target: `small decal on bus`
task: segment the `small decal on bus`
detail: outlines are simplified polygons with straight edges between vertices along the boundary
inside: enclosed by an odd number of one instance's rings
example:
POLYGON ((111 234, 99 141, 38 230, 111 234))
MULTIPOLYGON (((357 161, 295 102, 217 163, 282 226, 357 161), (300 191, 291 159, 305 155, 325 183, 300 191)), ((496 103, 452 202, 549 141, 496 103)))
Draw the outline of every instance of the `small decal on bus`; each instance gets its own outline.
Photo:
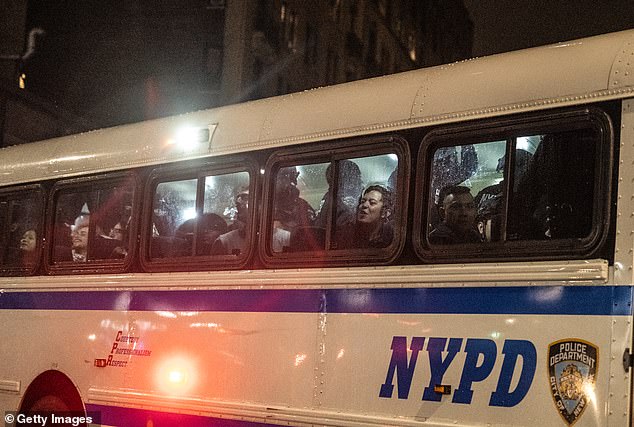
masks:
POLYGON ((550 344, 548 352, 548 371, 550 383, 550 390, 557 409, 566 423, 570 426, 576 422, 583 413, 595 389, 597 367, 599 354, 598 347, 586 341, 573 338, 568 338, 550 344))
POLYGON ((121 367, 127 367, 127 365, 131 356, 135 356, 148 357, 152 355, 152 350, 141 348, 142 344, 139 336, 123 335, 123 331, 118 331, 111 348, 110 355, 105 359, 95 359, 94 364, 95 367, 104 367, 108 366, 121 367), (128 360, 122 360, 114 359, 113 355, 128 356, 128 360))

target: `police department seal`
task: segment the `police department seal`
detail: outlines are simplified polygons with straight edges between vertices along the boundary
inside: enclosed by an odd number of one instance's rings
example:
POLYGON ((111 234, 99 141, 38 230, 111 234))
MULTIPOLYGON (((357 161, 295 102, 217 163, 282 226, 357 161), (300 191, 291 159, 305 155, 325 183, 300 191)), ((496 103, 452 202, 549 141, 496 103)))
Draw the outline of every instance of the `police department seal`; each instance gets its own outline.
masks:
POLYGON ((594 390, 598 363, 598 347, 580 339, 569 338, 549 344, 548 359, 548 367, 550 390, 559 413, 569 426, 573 425, 583 413, 588 403, 590 392, 594 390))

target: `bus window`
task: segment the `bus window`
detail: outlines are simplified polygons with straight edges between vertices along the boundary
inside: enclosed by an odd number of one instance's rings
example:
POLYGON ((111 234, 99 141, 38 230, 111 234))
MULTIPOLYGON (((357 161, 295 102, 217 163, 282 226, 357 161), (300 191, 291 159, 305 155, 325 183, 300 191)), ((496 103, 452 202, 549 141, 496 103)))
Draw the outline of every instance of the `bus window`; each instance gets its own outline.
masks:
MULTIPOLYGON (((323 196, 327 191, 328 187, 327 174, 329 163, 294 165, 281 167, 275 175, 275 181, 273 205, 273 225, 270 240, 272 252, 286 252, 325 250, 325 228, 316 223, 317 213, 323 203, 323 196)), ((320 224, 324 221, 322 217, 320 224)))
POLYGON ((202 237, 197 249, 197 255, 227 255, 240 256, 248 253, 250 230, 250 198, 249 175, 246 171, 230 174, 205 177, 205 190, 203 216, 206 225, 198 228, 202 237))
POLYGON ((389 246, 392 242, 394 237, 394 217, 397 207, 396 193, 398 158, 395 154, 383 154, 375 156, 347 159, 339 161, 339 179, 334 227, 335 235, 331 249, 342 249, 384 248, 389 246))
POLYGON ((275 176, 275 193, 273 207, 273 224, 270 244, 273 252, 298 252, 379 248, 388 247, 392 242, 394 234, 393 229, 394 197, 397 181, 398 158, 396 154, 383 154, 374 156, 346 158, 334 160, 330 163, 303 164, 281 167, 275 176))
POLYGON ((187 256, 191 254, 193 239, 193 234, 190 234, 190 241, 187 240, 188 227, 196 216, 197 179, 189 179, 158 183, 154 194, 153 217, 153 229, 155 234, 152 238, 151 250, 150 254, 151 258, 162 258, 180 256, 187 256))
POLYGON ((498 217, 504 204, 503 179, 506 140, 483 143, 441 147, 434 151, 431 172, 431 182, 428 212, 427 230, 431 244, 441 244, 474 243, 485 241, 499 240, 501 229, 498 217))
POLYGON ((41 193, 32 191, 31 192, 8 195, 0 198, 0 237, 1 249, 0 258, 2 262, 2 273, 7 275, 24 274, 29 274, 38 263, 41 234, 41 227, 43 207, 41 193))
POLYGON ((199 178, 161 182, 156 185, 153 208, 153 235, 151 238, 150 259, 163 259, 198 256, 230 256, 243 258, 248 253, 250 238, 250 224, 249 203, 250 181, 248 171, 204 176, 199 178))
POLYGON ((52 248, 52 259, 54 263, 60 263, 71 262, 77 265, 84 263, 96 261, 121 262, 127 257, 130 246, 129 224, 132 215, 133 197, 133 189, 131 185, 117 183, 106 188, 97 188, 93 184, 89 188, 75 187, 62 189, 55 193, 55 215, 53 227, 52 248))
POLYGON ((592 227, 595 184, 595 163, 597 134, 590 129, 580 129, 518 138, 514 166, 514 185, 512 190, 508 224, 508 240, 539 240, 583 238, 589 235, 592 227), (528 156, 531 161, 525 161, 528 156))
POLYGON ((468 256, 490 250, 492 254, 496 245, 506 246, 505 254, 535 252, 537 242, 559 241, 558 245, 542 246, 541 254, 549 247, 553 250, 565 250, 561 242, 565 240, 569 248, 575 247, 581 250, 596 234, 592 227, 599 228, 596 191, 600 168, 598 142, 604 133, 595 123, 573 122, 544 124, 542 131, 504 128, 504 138, 490 138, 483 140, 471 132, 465 138, 470 140, 452 145, 445 142, 430 151, 426 221, 422 231, 429 246, 441 250, 461 251, 449 245, 478 244, 478 251, 463 251, 468 256), (527 241, 535 242, 530 245, 520 244, 527 241))

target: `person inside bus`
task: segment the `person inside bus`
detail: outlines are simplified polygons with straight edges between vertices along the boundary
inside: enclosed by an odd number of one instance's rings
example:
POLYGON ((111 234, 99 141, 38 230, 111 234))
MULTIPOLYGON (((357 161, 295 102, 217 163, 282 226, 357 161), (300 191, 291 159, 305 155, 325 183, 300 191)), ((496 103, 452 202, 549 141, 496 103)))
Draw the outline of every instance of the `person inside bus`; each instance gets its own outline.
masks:
POLYGON ((86 262, 87 256, 89 229, 90 215, 84 214, 80 214, 70 227, 70 232, 71 248, 64 245, 56 245, 55 248, 54 257, 55 261, 63 261, 86 262))
MULTIPOLYGON (((337 226, 345 224, 354 216, 359 194, 363 191, 363 184, 361 172, 357 164, 349 160, 343 160, 338 163, 339 169, 336 196, 336 210, 333 214, 337 226)), ((318 227, 326 228, 333 194, 333 166, 331 163, 326 170, 326 178, 329 188, 322 198, 321 205, 316 217, 314 225, 318 227)))
POLYGON ((286 212, 279 210, 276 205, 273 211, 273 227, 271 239, 271 247, 274 252, 280 252, 287 251, 290 246, 291 230, 295 229, 295 226, 289 226, 288 218, 286 212))
POLYGON ((297 179, 300 173, 295 166, 280 169, 276 177, 275 196, 275 209, 277 212, 278 227, 284 228, 288 231, 297 226, 312 226, 315 219, 315 212, 311 205, 304 199, 300 197, 300 192, 297 186, 297 179))
POLYGON ((126 228, 126 222, 122 221, 119 221, 111 228, 109 234, 108 233, 108 238, 120 241, 124 241, 125 239, 127 226, 126 228))
POLYGON ((128 252, 127 247, 128 236, 127 233, 127 226, 129 218, 127 222, 126 220, 121 220, 114 224, 110 230, 107 236, 104 236, 104 238, 116 243, 110 254, 110 258, 117 259, 121 259, 126 257, 128 252))
POLYGON ((381 185, 370 185, 363 193, 358 202, 355 219, 342 227, 338 227, 336 239, 338 249, 365 248, 383 248, 389 246, 393 239, 393 230, 391 219, 393 203, 392 198, 392 193, 385 187, 381 185))
POLYGON ((291 232, 297 227, 304 227, 313 225, 315 218, 315 211, 307 201, 300 197, 300 192, 297 186, 297 179, 300 173, 295 166, 281 168, 278 172, 276 180, 274 206, 272 242, 272 248, 274 252, 281 252, 289 248, 291 232))
POLYGON ((37 260, 37 254, 36 250, 37 246, 37 232, 33 227, 27 226, 18 243, 17 251, 12 251, 9 255, 9 257, 6 263, 15 266, 29 266, 35 264, 37 260))
POLYGON ((199 228, 199 232, 200 240, 197 244, 196 255, 207 255, 211 254, 213 245, 219 237, 227 232, 228 228, 226 221, 219 215, 214 213, 204 213, 200 219, 199 228))
MULTIPOLYGON (((505 204, 505 192, 506 182, 503 175, 503 179, 498 183, 490 185, 479 191, 474 200, 477 208, 476 220, 478 229, 482 236, 484 241, 498 241, 502 238, 501 234, 505 204)), ((525 149, 515 149, 513 174, 516 185, 520 182, 531 160, 532 154, 525 149)), ((496 173, 500 174, 504 174, 506 159, 504 155, 498 159, 496 173)))
POLYGON ((214 243, 219 236, 227 232, 227 225, 224 219, 215 213, 205 213, 199 218, 193 218, 186 221, 178 227, 175 233, 175 245, 177 241, 181 243, 179 247, 174 249, 176 254, 182 256, 191 255, 194 241, 194 236, 195 226, 198 221, 198 239, 196 245, 196 255, 210 254, 214 243))
POLYGON ((71 228, 71 234, 72 246, 71 250, 72 254, 72 260, 75 262, 85 262, 87 259, 88 242, 90 217, 87 215, 79 215, 71 228))
POLYGON ((36 230, 32 228, 28 228, 23 234, 19 244, 19 249, 24 253, 34 253, 36 249, 37 243, 37 235, 36 230))
MULTIPOLYGON (((479 191, 474 200, 475 205, 477 210, 476 215, 476 220, 477 228, 482 237, 483 241, 499 241, 501 237, 501 227, 503 216, 505 182, 503 178, 500 182, 488 186, 479 191)), ((505 165, 505 157, 503 156, 498 159, 496 173, 503 173, 505 165)))
POLYGON ((429 234, 428 239, 431 244, 440 245, 468 243, 477 243, 482 241, 481 234, 477 231, 475 222, 476 218, 476 206, 472 195, 469 188, 464 186, 448 186, 441 189, 439 196, 440 203, 437 207, 439 216, 441 221, 429 234))
POLYGON ((228 232, 220 235, 214 242, 211 250, 211 254, 216 255, 237 255, 244 254, 247 248, 247 228, 249 212, 249 191, 248 187, 242 187, 237 193, 234 198, 234 202, 236 210, 236 216, 235 220, 231 225, 228 232))
POLYGON ((594 148, 586 150, 582 149, 588 141, 584 135, 585 130, 576 130, 542 135, 524 174, 515 180, 517 185, 514 196, 515 204, 509 208, 508 233, 513 240, 532 240, 582 238, 590 234, 593 223, 593 201, 595 197, 595 183, 596 165, 594 156, 588 154, 594 152, 594 148))

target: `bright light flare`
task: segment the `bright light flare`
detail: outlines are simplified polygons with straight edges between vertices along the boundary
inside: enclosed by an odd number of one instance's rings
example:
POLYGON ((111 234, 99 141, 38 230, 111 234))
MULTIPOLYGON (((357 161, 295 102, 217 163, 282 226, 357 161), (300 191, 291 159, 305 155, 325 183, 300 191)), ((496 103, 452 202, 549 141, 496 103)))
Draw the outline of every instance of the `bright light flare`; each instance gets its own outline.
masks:
POLYGON ((182 213, 182 219, 185 220, 192 219, 197 217, 197 213, 195 208, 186 208, 182 213))
POLYGON ((598 408, 598 403, 596 393, 596 389, 594 381, 586 381, 583 385, 583 389, 588 400, 590 404, 593 408, 595 414, 599 413, 598 408))
POLYGON ((182 371, 178 370, 174 370, 169 373, 168 379, 169 378, 170 383, 178 385, 184 383, 186 379, 185 373, 182 371))
POLYGON ((187 127, 183 127, 177 131, 173 138, 169 139, 167 142, 168 145, 175 146, 183 152, 192 152, 204 146, 203 144, 209 141, 210 132, 208 128, 187 127))
POLYGON ((186 356, 181 355, 169 357, 165 359, 158 364, 155 374, 155 379, 158 388, 162 393, 172 396, 181 396, 190 393, 196 386, 198 378, 197 374, 198 370, 195 361, 186 356))

